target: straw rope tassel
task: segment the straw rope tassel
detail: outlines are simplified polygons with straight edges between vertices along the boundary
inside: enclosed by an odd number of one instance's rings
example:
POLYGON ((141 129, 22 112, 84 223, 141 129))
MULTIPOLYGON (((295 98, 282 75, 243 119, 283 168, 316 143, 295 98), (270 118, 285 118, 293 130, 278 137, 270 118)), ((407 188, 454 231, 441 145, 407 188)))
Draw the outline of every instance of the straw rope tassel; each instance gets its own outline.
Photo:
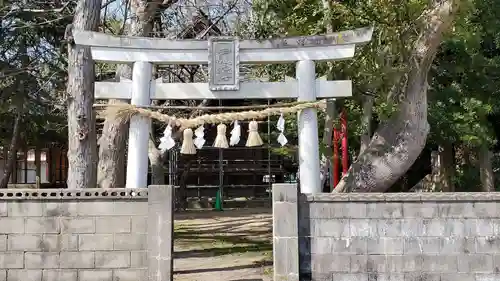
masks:
POLYGON ((229 147, 228 142, 226 135, 226 125, 222 124, 219 124, 217 127, 217 135, 213 145, 214 147, 223 148, 227 148, 229 147))
POLYGON ((251 147, 264 145, 263 144, 263 142, 258 132, 258 125, 257 121, 251 121, 249 124, 249 131, 248 138, 246 144, 247 147, 251 147))
POLYGON ((193 130, 188 128, 184 130, 183 135, 183 142, 181 148, 181 154, 189 154, 191 155, 196 154, 196 148, 193 142, 193 130))

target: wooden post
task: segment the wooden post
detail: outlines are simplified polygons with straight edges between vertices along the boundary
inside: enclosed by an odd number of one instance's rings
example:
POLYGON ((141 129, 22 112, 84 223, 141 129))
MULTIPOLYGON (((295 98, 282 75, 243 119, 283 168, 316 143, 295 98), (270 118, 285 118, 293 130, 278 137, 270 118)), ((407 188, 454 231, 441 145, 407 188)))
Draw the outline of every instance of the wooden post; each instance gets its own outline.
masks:
POLYGON ((13 184, 17 184, 18 182, 18 173, 17 175, 18 167, 18 163, 17 150, 13 151, 10 151, 10 153, 13 153, 14 161, 14 163, 11 176, 11 183, 13 184))
MULTIPOLYGON (((308 193, 313 194, 322 192, 320 177, 319 144, 317 120, 317 116, 316 109, 306 109, 298 114, 299 150, 299 166, 300 188, 302 193, 308 193)), ((298 101, 316 101, 315 72, 315 65, 313 61, 309 60, 297 61, 296 77, 298 81, 298 101)))
POLYGON ((48 148, 47 153, 46 159, 47 165, 47 179, 50 184, 54 184, 55 182, 55 166, 54 147, 52 146, 48 148))
POLYGON ((65 150, 60 148, 58 156, 59 157, 58 164, 59 162, 58 169, 58 177, 57 175, 58 180, 62 185, 64 181, 65 180, 63 176, 64 162, 64 154, 65 150))
POLYGON ((23 152, 23 172, 24 178, 23 183, 26 184, 28 183, 28 155, 29 149, 26 147, 24 147, 23 152))
MULTIPOLYGON (((41 182, 41 151, 39 147, 37 145, 35 148, 34 161, 35 159, 35 170, 36 180, 37 184, 41 182)), ((39 186, 36 187, 39 188, 39 186)))
MULTIPOLYGON (((3 175, 5 170, 6 170, 8 162, 8 155, 9 157, 8 152, 9 154, 8 148, 7 146, 3 146, 3 166, 2 175, 3 175)), ((12 179, 12 175, 8 182, 9 183, 10 183, 12 179)))
MULTIPOLYGON (((147 180, 149 163, 148 162, 148 147, 149 143, 150 119, 139 116, 133 116, 130 121, 127 165, 126 184, 126 188, 143 188, 147 187, 147 180)), ((151 63, 147 62, 134 62, 132 78, 132 92, 131 105, 150 106, 150 88, 153 68, 151 63)))
POLYGON ((219 187, 218 192, 216 197, 215 208, 216 210, 221 211, 223 210, 223 195, 224 189, 223 191, 224 180, 224 176, 223 149, 219 147, 218 151, 219 161, 219 187), (217 201, 217 197, 218 195, 218 199, 217 201))
POLYGON ((67 154, 68 156, 68 153, 67 149, 62 149, 61 156, 61 165, 60 170, 61 168, 60 176, 61 174, 61 180, 63 183, 67 182, 68 176, 68 170, 69 168, 67 154))
POLYGON ((46 153, 46 164, 47 168, 46 173, 47 181, 48 183, 52 183, 52 147, 48 147, 46 153))

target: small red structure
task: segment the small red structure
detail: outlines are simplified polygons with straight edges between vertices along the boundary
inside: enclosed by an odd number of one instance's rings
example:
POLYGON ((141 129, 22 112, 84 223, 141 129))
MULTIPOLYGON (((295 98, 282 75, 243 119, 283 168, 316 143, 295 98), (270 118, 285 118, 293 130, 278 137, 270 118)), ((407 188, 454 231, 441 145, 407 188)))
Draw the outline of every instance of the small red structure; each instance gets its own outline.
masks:
POLYGON ((342 151, 342 177, 347 173, 349 166, 348 142, 347 137, 348 137, 347 124, 347 115, 345 109, 343 109, 340 118, 341 127, 340 131, 336 128, 334 128, 333 141, 333 175, 334 187, 338 184, 340 180, 339 171, 339 150, 338 143, 341 139, 342 151))

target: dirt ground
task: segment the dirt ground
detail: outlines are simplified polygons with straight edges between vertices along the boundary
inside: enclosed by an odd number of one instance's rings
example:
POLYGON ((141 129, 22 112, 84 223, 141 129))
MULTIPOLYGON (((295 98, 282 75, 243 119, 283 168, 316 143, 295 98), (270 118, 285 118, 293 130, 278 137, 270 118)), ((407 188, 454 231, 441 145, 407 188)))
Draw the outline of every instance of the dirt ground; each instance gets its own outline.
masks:
POLYGON ((210 211, 195 211, 175 215, 174 268, 174 280, 179 281, 268 281, 272 280, 272 219, 271 209, 247 209, 243 210, 226 210, 222 212, 210 211))

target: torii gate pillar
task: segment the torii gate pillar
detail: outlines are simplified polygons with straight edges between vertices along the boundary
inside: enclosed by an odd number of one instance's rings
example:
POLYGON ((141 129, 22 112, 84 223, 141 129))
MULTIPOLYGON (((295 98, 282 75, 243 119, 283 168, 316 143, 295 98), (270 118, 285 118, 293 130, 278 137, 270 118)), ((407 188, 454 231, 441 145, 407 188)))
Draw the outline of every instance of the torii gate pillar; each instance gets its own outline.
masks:
MULTIPOLYGON (((301 193, 308 193, 312 194, 322 192, 320 177, 319 148, 319 144, 317 120, 317 110, 312 108, 303 110, 298 113, 299 170, 299 177, 301 193)), ((316 101, 315 72, 315 65, 314 61, 308 60, 303 60, 296 63, 296 76, 298 83, 298 101, 316 101)))
MULTIPOLYGON (((147 180, 149 164, 148 154, 151 123, 150 118, 139 116, 132 116, 129 127, 129 132, 128 155, 127 161, 126 184, 126 188, 134 188, 147 186, 147 180)), ((139 106, 149 106, 151 102, 150 97, 150 91, 152 76, 153 65, 149 62, 138 61, 134 63, 132 78, 132 87, 131 104, 139 106)))

